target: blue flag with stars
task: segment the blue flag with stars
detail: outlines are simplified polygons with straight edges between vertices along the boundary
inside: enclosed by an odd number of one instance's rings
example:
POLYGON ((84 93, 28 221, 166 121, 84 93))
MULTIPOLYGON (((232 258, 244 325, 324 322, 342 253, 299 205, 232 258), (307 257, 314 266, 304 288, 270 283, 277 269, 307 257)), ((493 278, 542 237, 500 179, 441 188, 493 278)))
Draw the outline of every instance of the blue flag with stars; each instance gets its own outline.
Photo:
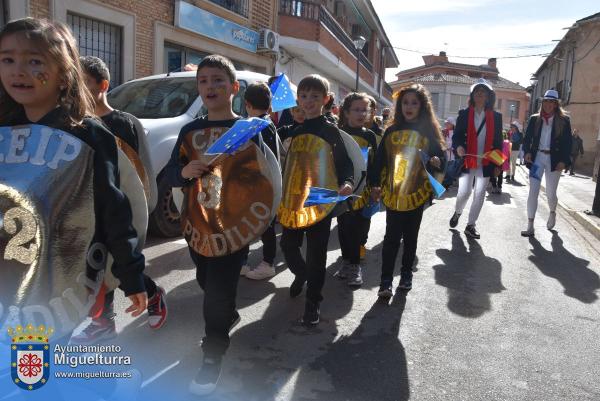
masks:
POLYGON ((269 121, 256 117, 246 119, 237 120, 234 125, 219 138, 206 150, 205 154, 210 155, 222 154, 225 153, 230 154, 236 151, 241 146, 269 125, 269 121))
POLYGON ((339 195, 337 190, 333 190, 325 188, 315 187, 310 187, 308 196, 304 204, 305 207, 321 204, 327 204, 340 202, 357 195, 347 195, 345 196, 339 195))
POLYGON ((294 107, 297 105, 294 93, 289 80, 285 74, 281 73, 273 83, 271 84, 270 89, 272 93, 272 100, 271 107, 273 112, 277 112, 286 109, 294 107))

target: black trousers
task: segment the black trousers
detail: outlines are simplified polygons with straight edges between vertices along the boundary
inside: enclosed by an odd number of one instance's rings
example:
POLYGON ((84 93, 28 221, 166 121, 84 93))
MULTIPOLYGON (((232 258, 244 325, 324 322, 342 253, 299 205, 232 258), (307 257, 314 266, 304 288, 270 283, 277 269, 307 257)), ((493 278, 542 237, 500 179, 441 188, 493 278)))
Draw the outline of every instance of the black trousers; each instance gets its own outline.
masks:
POLYGON ((490 178, 490 181, 492 185, 493 188, 502 188, 502 184, 503 172, 502 170, 498 176, 499 177, 494 177, 493 174, 490 178))
POLYGON ((196 280, 204 292, 204 298, 203 311, 205 323, 205 336, 202 342, 203 356, 220 359, 225 353, 230 344, 229 331, 236 312, 236 297, 240 271, 249 250, 247 246, 232 254, 220 257, 206 257, 198 254, 189 247, 190 255, 196 267, 196 280))
POLYGON ((364 227, 364 231, 361 240, 361 245, 364 246, 366 245, 368 238, 368 234, 370 230, 371 220, 371 218, 368 218, 366 222, 364 227))
POLYGON ((571 163, 569 168, 569 172, 570 174, 574 174, 574 170, 576 162, 579 156, 579 154, 574 154, 576 155, 571 155, 571 163))
POLYGON ((366 218, 362 215, 362 209, 345 212, 337 217, 338 227, 338 236, 343 260, 348 260, 352 264, 360 264, 360 246, 362 245, 370 226, 370 219, 366 218))
POLYGON ((330 232, 331 220, 332 218, 328 216, 323 220, 309 228, 293 230, 284 227, 280 243, 281 248, 286 262, 293 274, 300 278, 307 279, 307 289, 306 298, 314 303, 318 303, 323 299, 321 292, 324 284, 326 269, 327 249, 330 232), (307 242, 306 259, 301 256, 301 248, 305 233, 307 242))
POLYGON ((412 278, 412 268, 416 254, 418 235, 422 218, 424 207, 422 206, 414 210, 408 211, 396 211, 388 209, 386 212, 386 230, 383 243, 382 256, 382 266, 381 283, 392 283, 395 264, 401 240, 403 240, 403 249, 401 275, 404 278, 412 278))
POLYGON ((275 224, 275 220, 273 220, 265 232, 261 235, 261 240, 263 244, 263 260, 273 266, 276 254, 276 239, 275 224))

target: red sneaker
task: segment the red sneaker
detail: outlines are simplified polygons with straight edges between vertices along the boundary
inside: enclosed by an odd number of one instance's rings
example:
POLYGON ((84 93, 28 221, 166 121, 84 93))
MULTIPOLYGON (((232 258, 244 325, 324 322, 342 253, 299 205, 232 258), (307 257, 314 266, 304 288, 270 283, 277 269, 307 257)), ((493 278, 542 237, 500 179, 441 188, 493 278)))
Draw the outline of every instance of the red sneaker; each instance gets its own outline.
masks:
POLYGON ((148 300, 148 323, 151 329, 158 329, 162 327, 166 320, 167 316, 166 291, 161 287, 157 287, 156 292, 153 297, 148 300))

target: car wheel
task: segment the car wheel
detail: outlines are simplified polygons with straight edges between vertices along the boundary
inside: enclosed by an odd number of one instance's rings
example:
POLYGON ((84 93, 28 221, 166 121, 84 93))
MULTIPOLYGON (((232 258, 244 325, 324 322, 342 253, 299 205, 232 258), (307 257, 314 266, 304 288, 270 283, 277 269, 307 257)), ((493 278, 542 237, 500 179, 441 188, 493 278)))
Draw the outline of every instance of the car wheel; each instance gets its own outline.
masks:
POLYGON ((155 209, 150 216, 149 223, 149 229, 152 234, 168 238, 181 236, 182 234, 179 211, 173 202, 172 189, 165 178, 163 174, 158 177, 157 183, 158 201, 155 209))

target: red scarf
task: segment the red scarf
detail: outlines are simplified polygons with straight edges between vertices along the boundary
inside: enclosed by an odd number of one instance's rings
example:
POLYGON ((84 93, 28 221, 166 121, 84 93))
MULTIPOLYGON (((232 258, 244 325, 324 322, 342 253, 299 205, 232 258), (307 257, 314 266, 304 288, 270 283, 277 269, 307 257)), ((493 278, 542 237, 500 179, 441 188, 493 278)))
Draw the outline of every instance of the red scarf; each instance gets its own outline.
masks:
POLYGON ((554 113, 546 113, 546 112, 542 110, 541 113, 542 116, 546 123, 547 124, 549 124, 549 119, 553 117, 554 115, 554 113))
MULTIPOLYGON (((470 106, 469 109, 467 133, 467 154, 476 155, 478 154, 478 140, 477 129, 480 128, 475 126, 474 107, 470 106)), ((494 128, 494 115, 492 110, 486 110, 485 115, 486 137, 485 141, 484 152, 485 153, 491 150, 493 144, 494 128)), ((468 169, 472 169, 477 168, 477 158, 473 156, 465 156, 465 167, 468 169)), ((482 161, 483 166, 487 166, 489 162, 485 157, 482 161)))

